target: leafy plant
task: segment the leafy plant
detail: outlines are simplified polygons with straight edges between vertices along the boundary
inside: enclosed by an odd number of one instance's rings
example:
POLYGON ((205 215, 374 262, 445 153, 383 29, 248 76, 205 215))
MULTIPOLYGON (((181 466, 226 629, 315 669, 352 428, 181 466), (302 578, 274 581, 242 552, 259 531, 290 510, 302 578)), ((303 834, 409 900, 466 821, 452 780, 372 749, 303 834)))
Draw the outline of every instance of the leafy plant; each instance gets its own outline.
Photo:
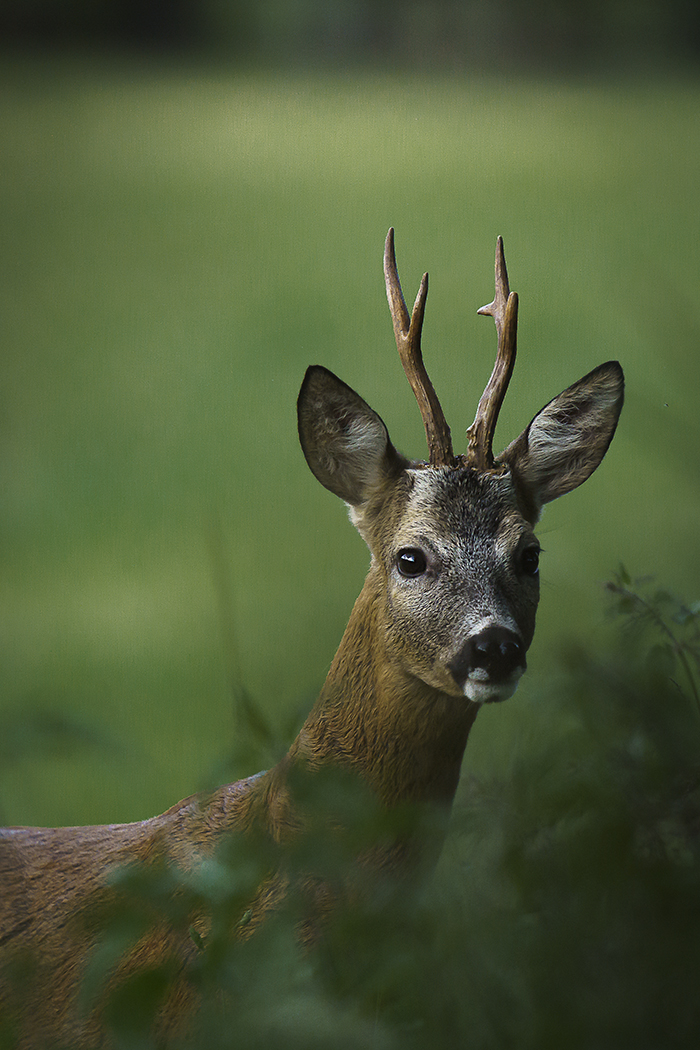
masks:
POLYGON ((687 604, 665 589, 655 586, 653 577, 644 577, 633 581, 623 565, 607 586, 608 592, 614 596, 613 610, 625 619, 628 630, 657 636, 646 656, 652 667, 674 680, 678 666, 682 670, 685 687, 691 694, 700 715, 700 697, 697 680, 700 669, 700 601, 687 604))

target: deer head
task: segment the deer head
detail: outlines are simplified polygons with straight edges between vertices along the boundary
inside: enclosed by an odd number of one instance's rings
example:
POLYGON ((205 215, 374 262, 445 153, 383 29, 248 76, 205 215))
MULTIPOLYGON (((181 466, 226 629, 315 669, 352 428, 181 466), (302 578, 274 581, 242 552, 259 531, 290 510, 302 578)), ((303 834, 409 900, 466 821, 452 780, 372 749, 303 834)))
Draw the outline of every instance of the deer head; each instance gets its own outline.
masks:
POLYGON ((540 548, 534 532, 543 505, 582 484, 599 465, 613 437, 623 401, 623 373, 617 361, 600 365, 547 404, 500 456, 493 456, 492 443, 498 415, 515 364, 518 298, 509 288, 502 239, 497 241, 494 301, 477 312, 494 317, 498 338, 496 363, 467 434, 466 453, 454 455, 449 428, 423 363, 420 343, 428 286, 426 273, 410 316, 404 300, 395 261, 393 229, 388 232, 384 257, 386 288, 398 351, 424 420, 429 454, 427 462, 406 459, 394 448, 382 419, 362 398, 327 369, 314 365, 306 374, 298 402, 300 442, 310 468, 320 482, 347 503, 352 520, 368 544, 372 557, 368 582, 378 611, 382 650, 397 676, 416 679, 441 693, 478 702, 500 700, 512 694, 526 666, 526 652, 532 640, 539 593, 538 566, 540 548))

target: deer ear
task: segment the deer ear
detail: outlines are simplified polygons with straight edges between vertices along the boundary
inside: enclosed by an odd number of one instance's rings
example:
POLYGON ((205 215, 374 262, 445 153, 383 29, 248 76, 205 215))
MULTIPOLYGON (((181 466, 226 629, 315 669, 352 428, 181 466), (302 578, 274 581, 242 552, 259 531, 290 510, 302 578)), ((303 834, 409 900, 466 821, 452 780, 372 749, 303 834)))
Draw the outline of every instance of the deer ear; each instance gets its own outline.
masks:
POLYGON ((298 399, 298 427, 301 446, 310 469, 321 484, 350 505, 357 507, 365 502, 371 490, 387 478, 397 475, 407 464, 391 443, 385 423, 362 398, 330 371, 321 366, 312 366, 307 370, 298 399))
POLYGON ((611 361, 599 366, 546 405, 534 418, 526 429, 498 458, 498 462, 508 464, 524 485, 538 510, 545 504, 581 485, 595 470, 602 460, 615 432, 624 398, 624 376, 618 361, 611 361))

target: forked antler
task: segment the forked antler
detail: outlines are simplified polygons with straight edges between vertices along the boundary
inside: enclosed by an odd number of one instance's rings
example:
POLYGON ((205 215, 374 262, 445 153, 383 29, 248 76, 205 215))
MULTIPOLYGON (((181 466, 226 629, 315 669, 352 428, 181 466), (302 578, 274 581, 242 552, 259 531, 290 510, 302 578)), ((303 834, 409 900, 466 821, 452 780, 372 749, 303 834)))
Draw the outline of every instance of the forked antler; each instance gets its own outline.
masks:
MULTIPOLYGON (((394 228, 387 233, 384 256, 384 269, 387 293, 398 351, 407 377, 417 399, 426 432, 430 466, 455 466, 458 462, 453 453, 450 429, 423 363, 420 340, 428 288, 428 275, 424 273, 410 318, 404 299, 397 271, 394 246, 394 228)), ((495 466, 492 448, 494 433, 501 406, 511 378, 516 358, 518 299, 517 293, 510 292, 502 238, 497 239, 495 262, 495 296, 493 301, 476 312, 494 317, 498 338, 497 358, 491 376, 479 403, 474 421, 467 431, 467 453, 458 461, 482 471, 492 470, 495 466)))
POLYGON ((518 301, 517 293, 510 292, 502 239, 499 235, 496 247, 495 270, 495 296, 493 302, 481 308, 476 312, 494 317, 498 338, 498 346, 496 362, 491 376, 479 403, 474 421, 467 431, 468 445, 466 456, 467 463, 479 470, 488 470, 494 467, 492 443, 499 412, 514 368, 516 354, 518 301))
POLYGON ((455 466, 450 430, 439 402, 422 360, 421 343, 421 333, 428 288, 428 274, 424 273, 410 318, 399 281, 394 248, 394 229, 390 228, 385 242, 384 267, 387 297, 392 318, 397 347, 404 370, 417 400, 425 428, 431 466, 455 466))

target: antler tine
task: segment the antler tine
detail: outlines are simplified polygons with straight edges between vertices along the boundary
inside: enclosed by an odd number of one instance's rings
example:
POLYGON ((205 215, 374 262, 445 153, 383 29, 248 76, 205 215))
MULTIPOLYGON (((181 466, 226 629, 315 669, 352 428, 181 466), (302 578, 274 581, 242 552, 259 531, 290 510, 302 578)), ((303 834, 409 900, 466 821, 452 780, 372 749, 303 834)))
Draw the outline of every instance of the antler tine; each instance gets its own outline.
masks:
POLYGON ((498 339, 497 357, 491 377, 479 402, 474 422, 467 432, 468 442, 467 461, 481 471, 494 468, 492 445, 495 428, 502 403, 511 378, 516 358, 518 299, 517 293, 510 292, 502 238, 497 239, 495 263, 495 296, 493 302, 481 308, 477 312, 494 318, 498 339))
POLYGON ((428 288, 428 273, 423 275, 419 291, 410 317, 404 300, 397 269, 394 246, 394 229, 390 228, 386 238, 384 256, 384 269, 387 297, 392 318, 397 347, 404 370, 417 400, 425 428, 431 466, 452 466, 455 462, 452 447, 450 430, 423 362, 421 348, 421 334, 428 288))

